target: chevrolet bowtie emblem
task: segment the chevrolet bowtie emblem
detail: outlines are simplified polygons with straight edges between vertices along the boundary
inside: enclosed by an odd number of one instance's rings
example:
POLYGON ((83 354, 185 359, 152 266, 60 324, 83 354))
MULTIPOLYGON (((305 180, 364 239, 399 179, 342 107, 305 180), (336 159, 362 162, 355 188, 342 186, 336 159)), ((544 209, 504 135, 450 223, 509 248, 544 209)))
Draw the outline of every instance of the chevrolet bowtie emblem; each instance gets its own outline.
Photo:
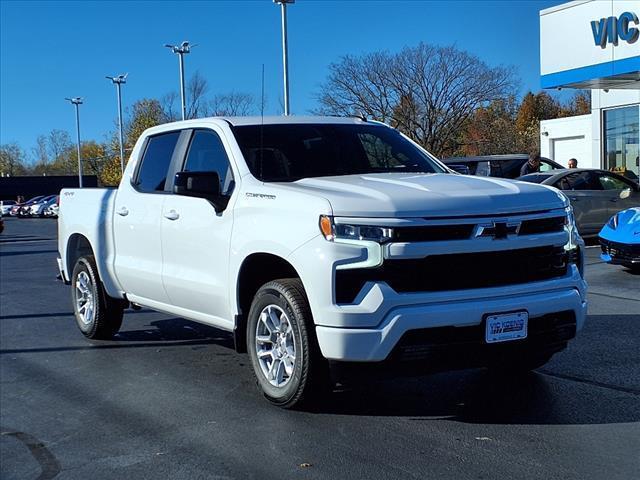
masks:
POLYGON ((492 237, 495 239, 506 239, 511 234, 518 234, 522 222, 499 222, 495 222, 484 224, 480 224, 476 226, 475 237, 492 237))

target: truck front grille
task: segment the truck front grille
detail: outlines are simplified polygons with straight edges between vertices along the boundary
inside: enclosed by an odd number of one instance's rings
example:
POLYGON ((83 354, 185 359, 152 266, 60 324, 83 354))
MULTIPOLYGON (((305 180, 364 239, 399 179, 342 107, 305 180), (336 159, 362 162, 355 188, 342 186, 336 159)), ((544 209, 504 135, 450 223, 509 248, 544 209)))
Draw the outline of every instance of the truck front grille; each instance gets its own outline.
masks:
MULTIPOLYGON (((429 225, 405 227, 398 227, 394 229, 394 233, 393 242, 422 242, 437 241, 466 240, 472 238, 477 226, 474 222, 467 224, 437 225, 429 225)), ((506 234, 528 235, 554 233, 563 231, 565 222, 565 216, 550 217, 524 220, 515 222, 507 221, 511 230, 507 231, 506 234)))
POLYGON ((419 259, 408 259, 386 260, 381 267, 369 269, 337 270, 335 281, 336 303, 352 303, 367 281, 385 282, 398 293, 430 292, 494 287, 540 281, 566 275, 570 259, 563 247, 546 246, 506 251, 456 254, 434 255, 419 259))

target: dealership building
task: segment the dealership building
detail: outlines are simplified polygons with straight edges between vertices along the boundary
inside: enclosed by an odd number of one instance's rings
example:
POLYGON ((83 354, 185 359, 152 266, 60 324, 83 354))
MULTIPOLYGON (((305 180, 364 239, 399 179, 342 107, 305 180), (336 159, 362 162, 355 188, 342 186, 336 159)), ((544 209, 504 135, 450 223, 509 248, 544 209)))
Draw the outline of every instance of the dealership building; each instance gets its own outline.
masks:
POLYGON ((580 166, 619 171, 633 177, 640 175, 640 0, 578 0, 540 11, 540 42, 541 86, 546 89, 591 89, 591 114, 543 121, 540 126, 542 155, 565 165, 570 158, 577 158, 580 166))

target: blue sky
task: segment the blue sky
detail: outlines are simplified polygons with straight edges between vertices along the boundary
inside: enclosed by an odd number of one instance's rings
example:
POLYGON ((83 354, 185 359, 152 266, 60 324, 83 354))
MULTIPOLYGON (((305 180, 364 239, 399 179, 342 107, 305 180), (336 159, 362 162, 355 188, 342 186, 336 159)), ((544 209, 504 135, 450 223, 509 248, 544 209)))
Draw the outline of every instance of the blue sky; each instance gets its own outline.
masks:
MULTIPOLYGON (((103 76, 129 72, 129 79, 123 90, 124 107, 143 97, 160 97, 171 90, 178 91, 178 59, 162 45, 187 40, 199 44, 186 59, 187 78, 197 69, 207 78, 211 93, 240 92, 260 94, 261 65, 265 63, 265 88, 268 101, 267 113, 280 113, 281 75, 280 11, 270 0, 177 2, 166 1, 58 2, 22 2, 1 0, 0 8, 0 143, 16 141, 29 151, 35 143, 35 138, 54 129, 68 130, 75 137, 75 117, 64 97, 81 96, 86 99, 81 111, 82 139, 103 140, 106 133, 114 128, 117 113, 114 87, 103 76)), ((563 2, 538 0, 488 1, 352 0, 298 0, 289 10, 291 109, 294 114, 304 114, 317 105, 314 97, 327 74, 327 66, 342 55, 384 50, 395 51, 422 41, 442 45, 451 44, 477 55, 490 65, 506 64, 515 66, 522 81, 520 91, 539 90, 539 10, 563 2)))

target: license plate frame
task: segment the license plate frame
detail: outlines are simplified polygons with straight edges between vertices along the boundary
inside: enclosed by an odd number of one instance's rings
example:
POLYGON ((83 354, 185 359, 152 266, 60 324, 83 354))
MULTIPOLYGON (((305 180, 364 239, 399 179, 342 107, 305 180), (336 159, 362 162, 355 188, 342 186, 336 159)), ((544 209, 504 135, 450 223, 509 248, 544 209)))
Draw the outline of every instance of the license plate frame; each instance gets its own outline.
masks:
POLYGON ((528 334, 528 325, 529 315, 527 310, 520 310, 518 311, 487 314, 484 319, 485 327, 485 343, 490 344, 508 342, 526 339, 528 334))

